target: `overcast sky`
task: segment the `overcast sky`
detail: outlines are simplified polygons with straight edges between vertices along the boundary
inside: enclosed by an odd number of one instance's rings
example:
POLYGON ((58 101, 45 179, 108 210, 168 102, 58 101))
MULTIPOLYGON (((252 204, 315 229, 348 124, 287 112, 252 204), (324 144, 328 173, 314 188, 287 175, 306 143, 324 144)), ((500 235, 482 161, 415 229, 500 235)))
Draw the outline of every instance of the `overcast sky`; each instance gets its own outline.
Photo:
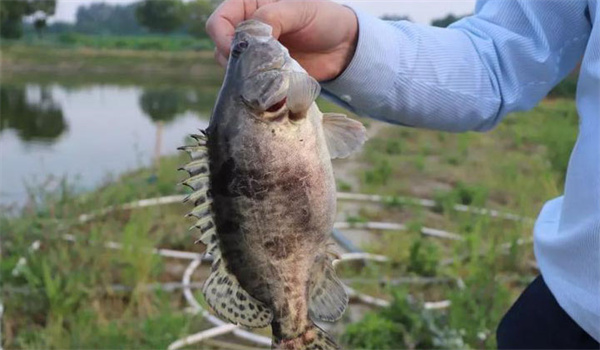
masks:
MULTIPOLYGON (((432 19, 442 18, 449 13, 457 15, 462 15, 472 13, 474 8, 475 0, 336 0, 336 1, 350 5, 360 10, 376 16, 380 16, 384 14, 408 15, 414 21, 418 23, 430 23, 432 19)), ((96 1, 86 0, 58 0, 56 13, 54 20, 73 22, 75 19, 75 14, 78 7, 83 4, 88 4, 96 1)), ((137 0, 105 0, 104 2, 119 4, 127 4, 137 0)))

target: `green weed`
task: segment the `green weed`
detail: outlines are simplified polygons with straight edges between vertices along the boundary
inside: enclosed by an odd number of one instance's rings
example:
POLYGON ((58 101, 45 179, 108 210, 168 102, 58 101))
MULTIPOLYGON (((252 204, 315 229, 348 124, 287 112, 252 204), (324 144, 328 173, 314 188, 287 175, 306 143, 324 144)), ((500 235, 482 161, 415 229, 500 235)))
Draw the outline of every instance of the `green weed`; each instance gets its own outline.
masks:
MULTIPOLYGON (((452 285, 410 286, 400 290, 411 295, 411 303, 403 302, 394 294, 391 306, 368 314, 358 323, 347 327, 344 338, 350 348, 496 348, 495 330, 505 312, 526 285, 538 272, 527 263, 534 259, 530 242, 533 226, 529 221, 517 222, 492 218, 474 213, 454 210, 457 205, 489 208, 534 218, 544 202, 560 194, 572 146, 576 140, 578 125, 574 100, 557 99, 545 101, 531 111, 512 114, 492 132, 483 134, 475 133, 453 134, 431 131, 386 127, 365 146, 362 159, 371 167, 360 172, 361 186, 357 191, 392 196, 379 211, 364 212, 366 220, 395 220, 405 224, 407 231, 377 233, 373 242, 365 245, 367 251, 389 256, 393 261, 387 269, 368 273, 373 276, 393 276, 450 277, 458 282, 452 285), (460 240, 451 240, 422 236, 421 231, 426 228, 442 229, 459 235, 460 240), (435 311, 424 310, 419 300, 437 300, 450 299, 451 305, 448 309, 435 311), (434 208, 422 208, 410 201, 393 200, 396 196, 434 199, 434 208), (400 152, 390 152, 388 146, 400 140, 400 152)), ((356 287, 372 293, 381 293, 381 289, 356 287)))
POLYGON ((419 240, 415 240, 411 245, 409 251, 409 255, 407 269, 408 272, 423 276, 436 276, 439 259, 439 252, 437 246, 429 241, 424 239, 419 240))
POLYGON ((441 312, 424 310, 421 303, 408 297, 406 291, 402 289, 393 289, 392 294, 392 301, 389 307, 376 312, 369 313, 359 322, 349 325, 342 339, 346 346, 353 349, 423 349, 466 348, 461 336, 458 332, 449 329, 445 326, 446 316, 441 312))
POLYGON ((352 190, 352 185, 342 180, 337 180, 336 183, 338 191, 345 192, 351 192, 352 190))
MULTIPOLYGON (((366 145, 360 160, 370 166, 356 173, 360 188, 338 182, 339 190, 389 195, 384 207, 361 209, 349 222, 388 221, 403 223, 408 230, 374 233, 365 250, 390 256, 390 263, 341 266, 341 278, 359 277, 378 281, 404 277, 441 277, 463 282, 392 287, 384 283, 368 283, 355 289, 392 300, 390 307, 370 311, 359 323, 347 325, 343 340, 348 348, 414 349, 423 348, 493 348, 495 329, 503 314, 536 271, 527 264, 533 257, 531 245, 516 243, 531 238, 532 225, 528 222, 514 222, 453 210, 457 204, 497 209, 532 217, 536 215, 544 201, 560 194, 565 169, 578 128, 573 100, 548 101, 531 111, 509 116, 494 132, 464 136, 403 128, 386 127, 366 145), (458 234, 461 240, 452 240, 423 236, 423 228, 434 228, 458 234), (452 305, 446 310, 424 310, 424 301, 451 300, 452 305), (436 206, 433 211, 399 197, 434 198, 436 206), (449 154, 457 160, 449 162, 449 154)), ((83 193, 65 181, 54 193, 31 187, 32 205, 13 216, 0 215, 0 230, 3 251, 0 263, 1 295, 5 309, 3 320, 3 347, 13 349, 68 348, 164 348, 178 337, 206 327, 201 318, 181 313, 185 305, 178 293, 168 293, 147 288, 152 283, 179 280, 183 265, 145 253, 155 247, 196 251, 193 241, 198 237, 186 229, 190 225, 182 219, 186 207, 178 205, 105 213, 82 225, 75 220, 80 214, 141 199, 186 192, 175 184, 186 176, 173 170, 188 161, 184 154, 161 159, 156 168, 141 169, 116 178, 91 193, 83 193), (108 241, 122 244, 121 250, 107 249, 103 244, 108 241), (65 241, 64 234, 72 235, 76 241, 65 241)), ((166 56, 156 60, 162 64, 174 57, 166 56)), ((18 46, 10 59, 19 58, 18 46)))
POLYGON ((373 169, 365 170, 363 176, 364 182, 368 185, 383 185, 387 184, 391 177, 392 173, 392 168, 390 164, 387 160, 383 160, 374 166, 373 169))

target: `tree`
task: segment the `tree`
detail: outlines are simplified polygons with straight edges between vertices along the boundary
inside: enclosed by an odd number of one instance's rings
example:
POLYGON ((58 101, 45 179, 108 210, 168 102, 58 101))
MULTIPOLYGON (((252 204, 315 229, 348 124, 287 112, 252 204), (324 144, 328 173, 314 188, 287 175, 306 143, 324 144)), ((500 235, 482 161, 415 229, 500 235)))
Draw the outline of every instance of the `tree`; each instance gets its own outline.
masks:
POLYGON ((23 3, 16 1, 0 1, 0 35, 2 38, 13 39, 19 38, 22 34, 22 27, 21 23, 24 12, 24 8, 23 3))
POLYGON ((28 8, 26 1, 0 1, 0 36, 9 39, 16 39, 22 36, 22 17, 26 15, 28 8))
POLYGON ((437 19, 432 21, 431 24, 432 26, 441 27, 445 28, 446 27, 455 22, 466 16, 455 16, 452 14, 448 14, 447 16, 441 19, 437 19))
POLYGON ((30 15, 33 15, 33 23, 39 38, 42 38, 43 32, 47 25, 47 20, 50 16, 54 15, 56 8, 56 0, 28 0, 29 6, 30 15))
POLYGON ((153 32, 168 33, 174 31, 182 26, 184 19, 184 6, 181 0, 145 0, 136 7, 136 17, 139 23, 153 32))
POLYGON ((77 31, 87 34, 106 34, 129 35, 135 35, 142 34, 147 31, 137 23, 135 12, 140 3, 138 2, 127 5, 115 5, 108 3, 93 3, 87 6, 79 6, 77 10, 75 27, 77 31))
POLYGON ((185 5, 186 9, 185 10, 186 16, 185 20, 188 33, 195 37, 201 38, 208 37, 205 29, 206 22, 208 18, 212 12, 214 8, 213 4, 208 0, 193 0, 185 5))
POLYGON ((22 33, 22 17, 34 15, 34 26, 40 37, 43 30, 46 26, 47 19, 55 13, 56 5, 56 0, 5 0, 0 2, 0 37, 15 39, 21 37, 22 33))

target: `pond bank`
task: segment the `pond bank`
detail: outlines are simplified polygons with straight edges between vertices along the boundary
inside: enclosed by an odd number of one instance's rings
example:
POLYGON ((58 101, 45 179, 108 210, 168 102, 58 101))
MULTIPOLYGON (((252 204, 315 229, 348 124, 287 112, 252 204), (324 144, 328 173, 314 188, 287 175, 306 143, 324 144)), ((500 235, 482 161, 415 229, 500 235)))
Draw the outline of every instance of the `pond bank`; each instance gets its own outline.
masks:
POLYGON ((21 80, 51 81, 59 75, 61 79, 101 81, 120 81, 126 79, 135 83, 160 80, 170 82, 191 82, 197 79, 221 79, 223 71, 214 61, 212 51, 149 51, 81 48, 49 48, 16 44, 1 46, 0 70, 4 81, 21 80))

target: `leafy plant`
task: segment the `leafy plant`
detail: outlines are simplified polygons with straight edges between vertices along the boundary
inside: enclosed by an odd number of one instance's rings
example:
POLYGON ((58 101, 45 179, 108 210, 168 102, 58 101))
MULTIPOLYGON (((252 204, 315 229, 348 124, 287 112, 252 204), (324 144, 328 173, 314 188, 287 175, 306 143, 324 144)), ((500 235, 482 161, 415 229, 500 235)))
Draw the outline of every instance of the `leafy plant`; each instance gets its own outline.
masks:
POLYGON ((392 168, 387 160, 383 160, 376 165, 373 169, 365 170, 364 173, 364 182, 369 185, 385 185, 391 177, 392 173, 392 168))
POLYGON ((357 349, 395 349, 402 339, 402 335, 396 324, 391 320, 377 313, 372 312, 366 314, 364 318, 359 322, 348 325, 342 339, 348 348, 357 349))
POLYGON ((357 349, 424 349, 447 348, 465 348, 465 345, 459 333, 445 326, 446 318, 444 314, 435 311, 425 310, 422 304, 409 297, 404 289, 393 289, 392 294, 393 299, 390 306, 379 311, 367 313, 362 320, 347 327, 342 339, 348 348, 357 349))
POLYGON ((439 251, 436 245, 425 239, 414 240, 409 250, 409 256, 407 270, 409 272, 424 276, 435 276, 437 272, 439 257, 439 251))

